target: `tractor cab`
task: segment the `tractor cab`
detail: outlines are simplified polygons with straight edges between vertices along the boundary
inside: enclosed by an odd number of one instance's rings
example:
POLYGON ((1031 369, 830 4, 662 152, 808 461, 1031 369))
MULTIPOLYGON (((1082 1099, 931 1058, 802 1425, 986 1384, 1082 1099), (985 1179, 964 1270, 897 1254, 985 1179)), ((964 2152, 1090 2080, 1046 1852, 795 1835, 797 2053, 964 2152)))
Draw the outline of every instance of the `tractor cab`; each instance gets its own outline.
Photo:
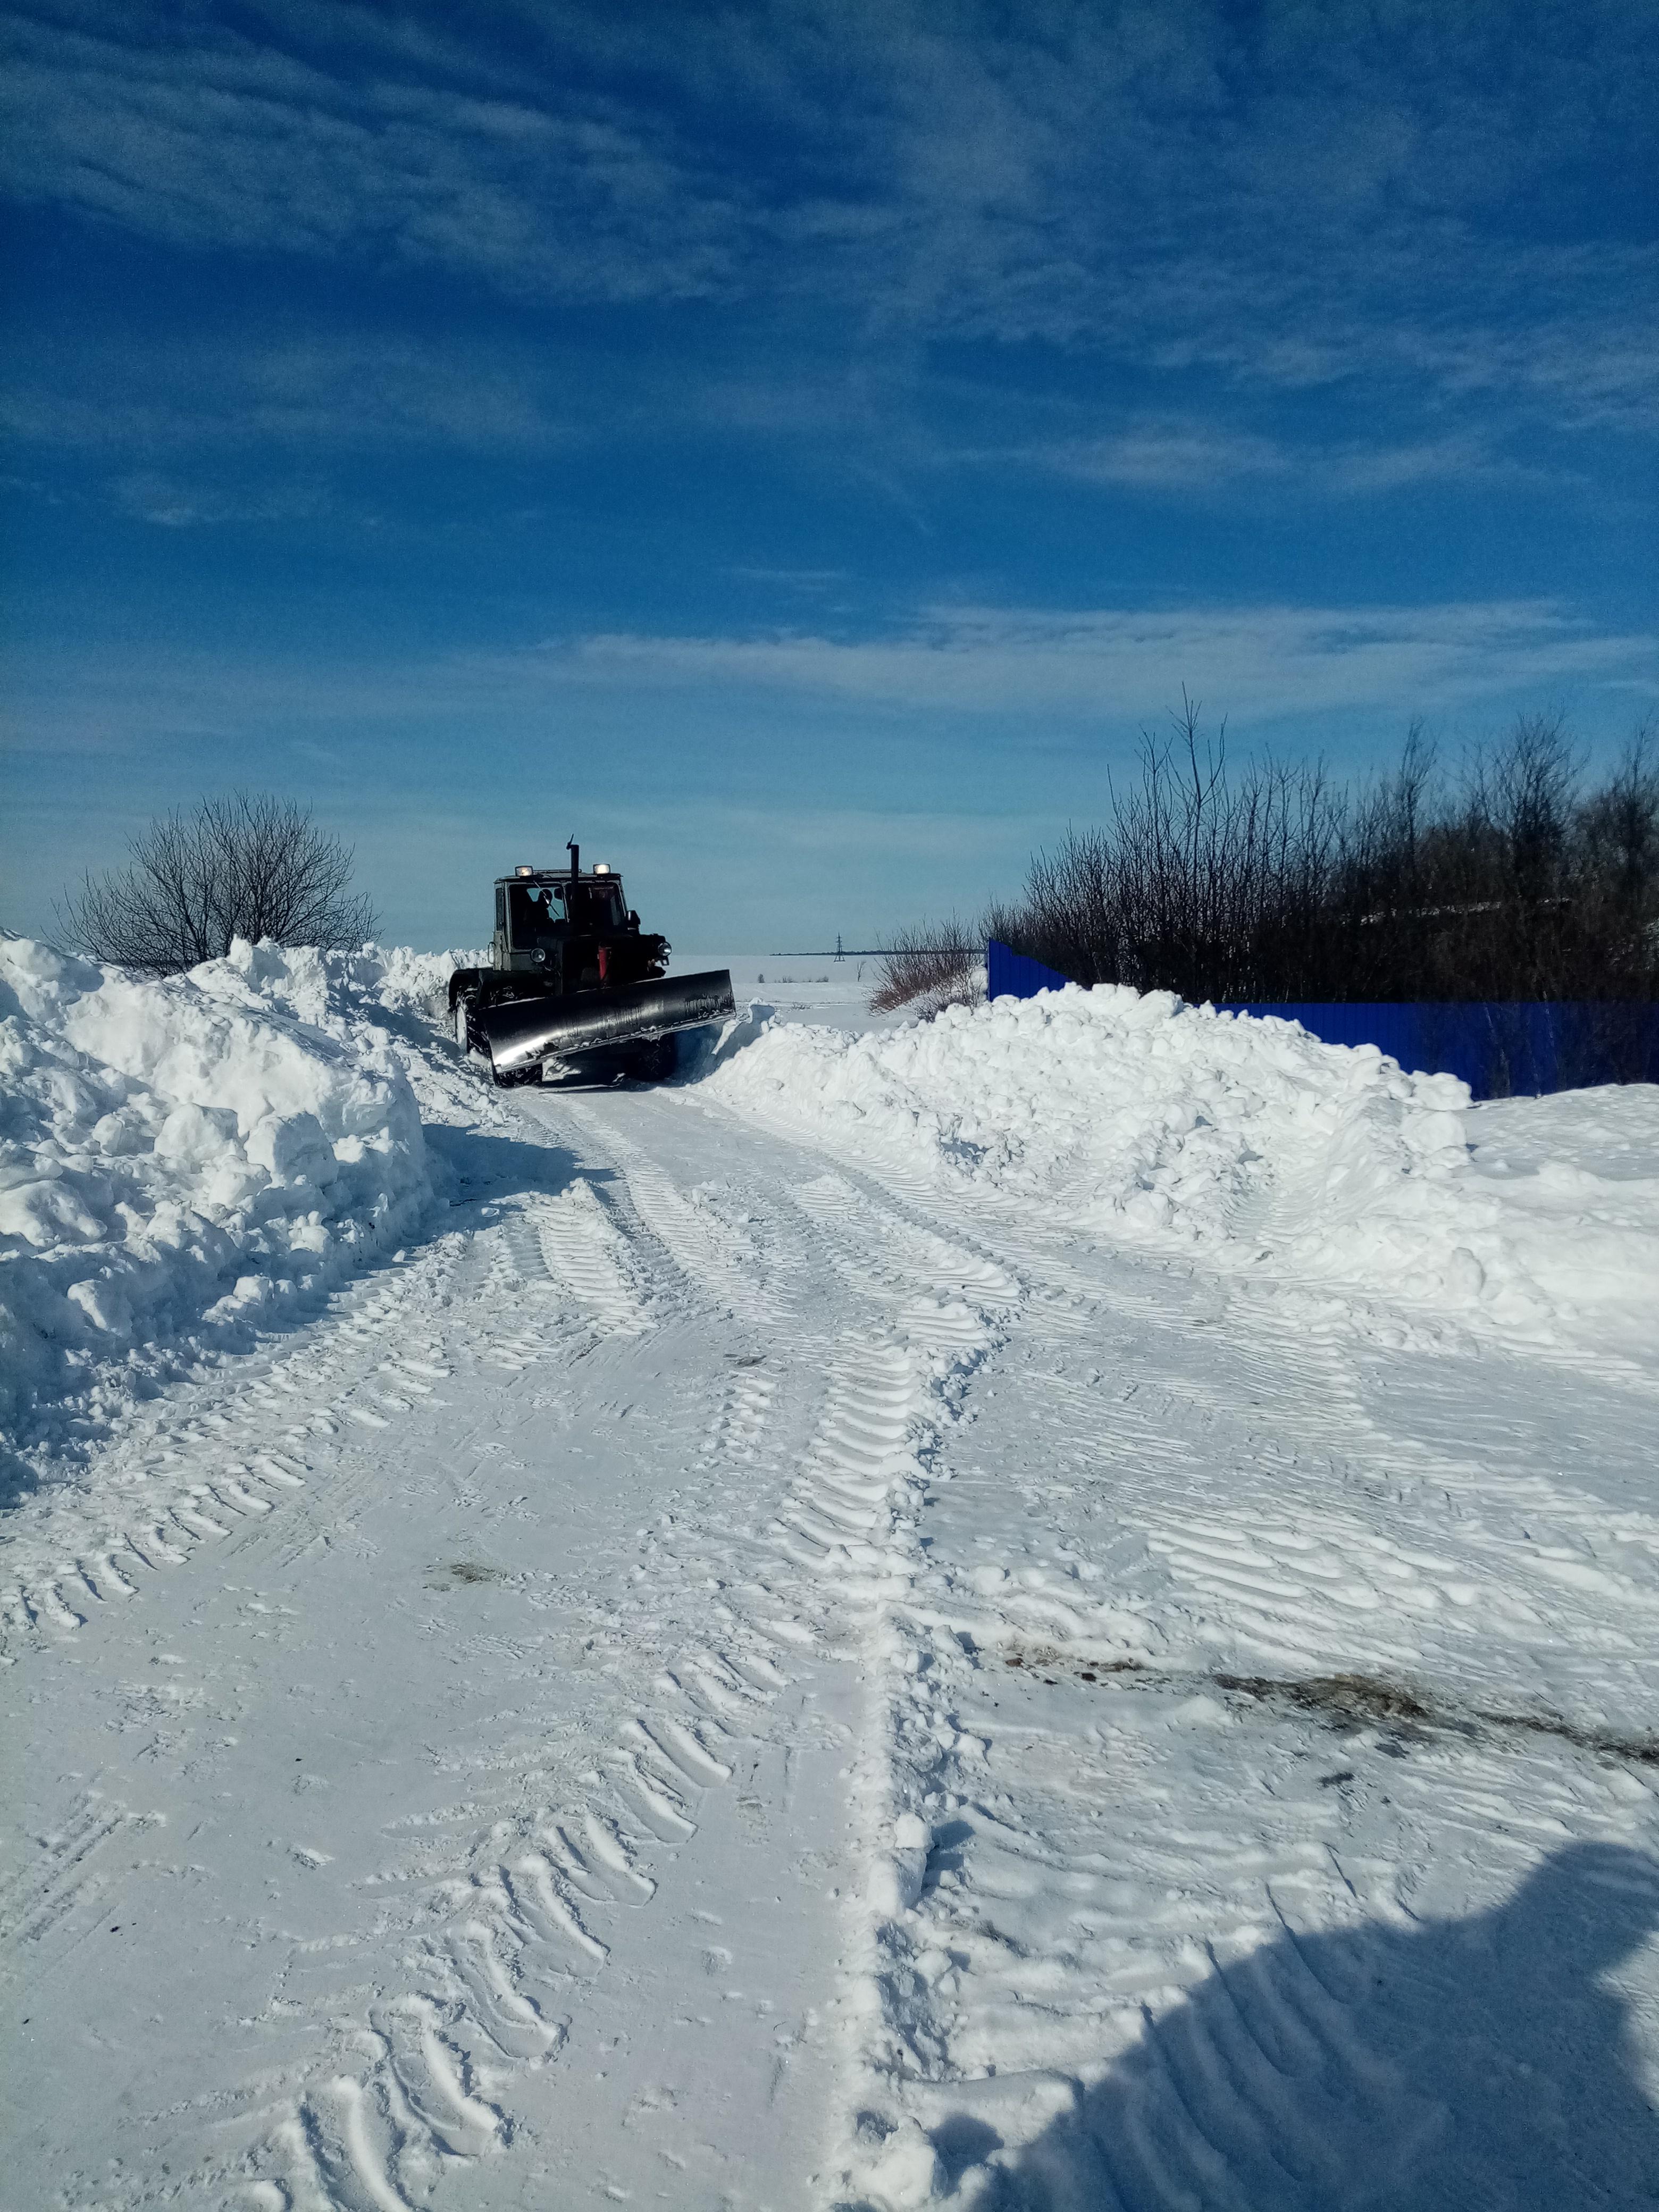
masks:
POLYGON ((561 963, 573 939, 602 942, 639 933, 639 921, 626 907, 620 878, 602 866, 588 873, 520 867, 495 883, 492 965, 499 971, 538 973, 561 963))

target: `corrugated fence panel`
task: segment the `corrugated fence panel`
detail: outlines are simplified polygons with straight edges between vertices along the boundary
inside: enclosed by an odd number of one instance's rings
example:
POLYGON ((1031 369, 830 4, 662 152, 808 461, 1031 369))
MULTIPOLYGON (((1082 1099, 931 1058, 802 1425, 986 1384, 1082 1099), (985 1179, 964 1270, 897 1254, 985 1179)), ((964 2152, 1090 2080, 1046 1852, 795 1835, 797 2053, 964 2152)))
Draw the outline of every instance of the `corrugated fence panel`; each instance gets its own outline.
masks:
POLYGON ((997 939, 988 943, 988 997, 994 999, 1002 996, 1030 998, 1045 989, 1062 989, 1067 987, 1069 979, 1034 959, 1020 955, 997 939))
MULTIPOLYGON (((1369 1003, 1365 1002, 1231 1003, 1216 1011, 1294 1021, 1326 1043, 1375 1047, 1410 1071, 1451 1073, 1468 1083, 1475 1097, 1525 1095, 1613 1082, 1659 1081, 1659 1008, 1648 1002, 1369 1003)), ((993 939, 988 946, 988 995, 1030 997, 1042 990, 1064 988, 1066 977, 993 939)))
POLYGON ((1468 1084, 1476 1098, 1536 1094, 1613 1082, 1659 1081, 1659 1010, 1646 1002, 1582 1002, 1253 1003, 1218 1006, 1216 1011, 1291 1019, 1327 1043, 1375 1046, 1410 1071, 1452 1073, 1468 1084))

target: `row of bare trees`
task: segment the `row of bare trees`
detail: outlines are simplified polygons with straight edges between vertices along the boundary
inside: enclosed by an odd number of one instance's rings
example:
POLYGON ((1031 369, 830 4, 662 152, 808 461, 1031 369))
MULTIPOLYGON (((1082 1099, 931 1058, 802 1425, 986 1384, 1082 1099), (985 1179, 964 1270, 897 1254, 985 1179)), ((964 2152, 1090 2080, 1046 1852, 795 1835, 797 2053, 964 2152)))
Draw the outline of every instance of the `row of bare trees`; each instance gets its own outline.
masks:
POLYGON ((1136 781, 1113 795, 1104 825, 1067 833, 1032 861, 1023 896, 988 914, 986 931, 1078 981, 1172 989, 1191 1001, 1650 1000, 1659 994, 1659 753, 1651 724, 1638 731, 1613 772, 1593 785, 1560 718, 1529 715, 1447 775, 1419 729, 1411 731, 1393 774, 1360 790, 1334 783, 1323 769, 1255 757, 1238 769, 1228 759, 1224 728, 1206 740, 1196 703, 1186 700, 1169 738, 1146 738, 1136 781))
POLYGON ((130 841, 128 865, 84 882, 59 908, 60 933, 67 943, 92 958, 156 974, 174 973, 227 954, 234 938, 339 949, 357 946, 374 935, 378 921, 370 900, 350 891, 353 854, 297 804, 264 793, 238 792, 157 819, 130 841))

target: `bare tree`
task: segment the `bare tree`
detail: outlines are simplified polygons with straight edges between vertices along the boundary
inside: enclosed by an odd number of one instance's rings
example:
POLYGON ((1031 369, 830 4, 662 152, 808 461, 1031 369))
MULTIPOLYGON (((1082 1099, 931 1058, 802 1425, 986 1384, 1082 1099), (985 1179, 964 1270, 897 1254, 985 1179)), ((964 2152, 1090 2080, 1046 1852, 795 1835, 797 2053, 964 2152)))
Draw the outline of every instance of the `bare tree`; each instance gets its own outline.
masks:
POLYGON ((89 874, 58 908, 64 936, 76 949, 95 959, 156 973, 177 973, 228 952, 234 938, 345 949, 374 935, 378 919, 368 897, 349 894, 353 851, 315 823, 308 809, 266 793, 238 792, 152 821, 146 830, 130 840, 128 866, 95 878, 89 874))
POLYGON ((934 1012, 948 1003, 968 1001, 979 995, 975 975, 982 957, 982 933, 952 918, 948 923, 927 922, 896 931, 892 947, 882 956, 877 985, 868 1001, 872 1012, 892 1012, 906 1005, 934 1012))

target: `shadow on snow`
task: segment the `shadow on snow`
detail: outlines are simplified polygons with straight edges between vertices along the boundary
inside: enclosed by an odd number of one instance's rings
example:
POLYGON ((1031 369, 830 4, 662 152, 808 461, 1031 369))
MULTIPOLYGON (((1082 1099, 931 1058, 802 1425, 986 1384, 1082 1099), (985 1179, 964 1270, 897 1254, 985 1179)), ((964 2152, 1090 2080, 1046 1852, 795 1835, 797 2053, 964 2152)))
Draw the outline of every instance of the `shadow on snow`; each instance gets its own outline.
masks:
MULTIPOLYGON (((437 1201, 398 1250, 364 1254, 349 1273, 327 1285, 260 1307, 254 1316, 211 1322, 198 1317, 176 1336, 159 1338, 149 1346, 149 1365, 123 1370, 122 1383, 139 1403, 222 1375, 236 1361, 315 1327, 332 1308, 372 1287, 377 1277, 400 1267, 440 1237, 488 1224, 495 1208, 524 1195, 556 1195, 580 1179, 600 1186, 615 1180, 614 1170, 580 1166, 574 1154, 562 1146, 427 1123, 422 1133, 436 1169, 437 1201)), ((18 1506, 41 1486, 39 1460, 48 1450, 64 1466, 86 1459, 105 1442, 107 1431, 97 1413, 58 1396, 27 1413, 16 1443, 0 1438, 0 1516, 18 1506)))
POLYGON ((1576 1843, 1544 1863, 1504 1905, 1463 1920, 1311 1936, 1285 1932, 1241 1962, 1220 1966, 1183 2001, 1153 2020, 1111 2072, 1022 2151, 1007 2154, 986 2121, 964 2112, 935 2130, 934 2141, 951 2184, 990 2160, 972 2203, 989 2212, 1568 2212, 1568 2208, 1651 2206, 1659 2202, 1659 2118, 1644 2090, 1626 2004, 1607 1980, 1659 1927, 1659 1867, 1633 1850, 1576 1843))

